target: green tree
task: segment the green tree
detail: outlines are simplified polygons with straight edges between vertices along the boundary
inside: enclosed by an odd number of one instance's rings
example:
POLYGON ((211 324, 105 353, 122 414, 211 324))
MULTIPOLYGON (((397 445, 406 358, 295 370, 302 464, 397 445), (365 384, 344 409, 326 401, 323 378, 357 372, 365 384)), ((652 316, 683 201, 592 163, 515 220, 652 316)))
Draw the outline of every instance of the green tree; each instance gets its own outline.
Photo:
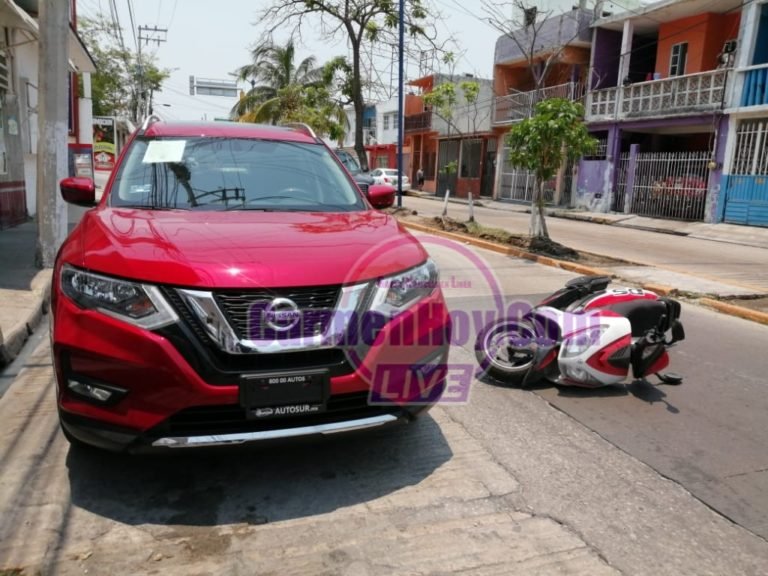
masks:
MULTIPOLYGON (((318 84, 322 78, 322 69, 317 67, 315 56, 304 58, 297 66, 295 61, 296 55, 294 41, 289 41, 284 45, 278 45, 269 40, 254 47, 251 52, 251 62, 237 69, 235 74, 240 81, 250 82, 251 88, 232 109, 231 114, 233 118, 249 121, 255 121, 258 111, 266 103, 277 99, 280 91, 291 86, 310 86, 318 84)), ((272 101, 259 116, 259 121, 268 121, 275 122, 280 119, 276 116, 268 117, 266 110, 276 113, 279 109, 272 101)))
MULTIPOLYGON (((346 84, 355 112, 355 124, 354 147, 363 169, 367 171, 368 165, 364 146, 363 125, 363 115, 365 104, 363 96, 364 82, 361 71, 362 66, 361 55, 364 43, 396 45, 399 17, 399 2, 392 0, 271 0, 271 4, 258 14, 259 24, 265 26, 264 36, 271 37, 275 32, 285 30, 292 22, 295 33, 300 34, 303 26, 306 31, 307 18, 316 18, 325 38, 336 38, 342 35, 347 41, 352 54, 352 61, 346 69, 347 79, 346 84)), ((405 23, 409 37, 433 40, 435 36, 427 33, 427 24, 430 19, 424 0, 402 0, 405 4, 404 9, 405 23)))
POLYGON ((273 123, 300 122, 308 124, 318 133, 336 139, 343 137, 346 119, 340 104, 333 98, 332 89, 333 74, 328 65, 319 68, 314 57, 305 58, 299 64, 295 64, 296 53, 293 40, 281 46, 269 41, 252 49, 252 62, 239 68, 236 73, 239 80, 251 82, 251 88, 232 109, 230 116, 242 122, 273 123))
MULTIPOLYGON (((449 52, 443 56, 443 63, 448 65, 450 70, 447 80, 441 81, 429 93, 424 95, 424 103, 432 109, 433 113, 443 120, 447 127, 447 137, 455 134, 460 137, 476 133, 479 117, 481 111, 478 102, 480 91, 480 83, 474 80, 463 80, 455 83, 455 59, 453 54, 449 52)), ((443 167, 442 172, 447 175, 455 174, 458 170, 458 162, 454 160, 443 167)), ((470 212, 470 221, 474 221, 474 216, 470 212)))
POLYGON ((554 98, 541 101, 536 106, 534 116, 514 125, 507 137, 507 144, 510 148, 509 159, 512 164, 535 172, 537 184, 532 203, 530 230, 531 236, 549 238, 544 211, 544 186, 547 181, 554 177, 566 160, 575 160, 593 151, 597 145, 597 140, 590 135, 583 121, 584 109, 582 105, 563 98, 554 98))
POLYGON ((94 18, 80 17, 78 21, 79 32, 96 64, 97 72, 91 75, 93 114, 97 116, 126 116, 136 123, 143 117, 142 103, 147 103, 150 109, 154 93, 161 91, 163 82, 169 77, 170 71, 158 68, 151 56, 143 55, 139 63, 138 56, 123 46, 119 39, 120 33, 110 21, 103 17, 94 18))

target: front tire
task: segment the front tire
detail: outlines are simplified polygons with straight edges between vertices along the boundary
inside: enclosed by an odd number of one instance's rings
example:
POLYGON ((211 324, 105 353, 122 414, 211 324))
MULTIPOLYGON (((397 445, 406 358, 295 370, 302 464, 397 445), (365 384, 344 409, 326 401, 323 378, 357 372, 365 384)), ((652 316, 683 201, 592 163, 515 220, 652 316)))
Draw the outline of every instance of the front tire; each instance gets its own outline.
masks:
POLYGON ((522 386, 533 365, 537 348, 536 341, 537 335, 533 326, 529 322, 503 319, 485 327, 478 334, 475 345, 475 355, 482 372, 503 383, 518 386, 522 386))

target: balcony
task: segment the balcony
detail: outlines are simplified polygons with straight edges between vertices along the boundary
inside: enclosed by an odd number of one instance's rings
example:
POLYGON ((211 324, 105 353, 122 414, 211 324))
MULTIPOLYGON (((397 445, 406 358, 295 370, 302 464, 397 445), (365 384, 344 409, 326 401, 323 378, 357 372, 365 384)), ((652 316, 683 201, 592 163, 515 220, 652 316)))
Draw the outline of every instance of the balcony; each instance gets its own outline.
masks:
POLYGON ((579 101, 584 97, 585 88, 582 83, 573 82, 544 88, 539 91, 517 92, 496 98, 494 109, 494 125, 502 125, 517 122, 532 116, 536 104, 541 101, 552 98, 564 98, 573 101, 579 101))
POLYGON ((726 82, 729 69, 723 69, 700 73, 632 84, 622 87, 616 87, 588 92, 586 118, 592 122, 606 120, 681 115, 710 112, 721 108, 726 95, 726 82))
POLYGON ((405 117, 404 130, 406 132, 427 131, 431 129, 432 125, 432 111, 426 111, 421 113, 409 115, 405 117))
POLYGON ((768 105, 768 64, 763 64, 751 67, 743 71, 744 76, 744 84, 742 98, 740 105, 745 107, 752 106, 761 106, 768 105))

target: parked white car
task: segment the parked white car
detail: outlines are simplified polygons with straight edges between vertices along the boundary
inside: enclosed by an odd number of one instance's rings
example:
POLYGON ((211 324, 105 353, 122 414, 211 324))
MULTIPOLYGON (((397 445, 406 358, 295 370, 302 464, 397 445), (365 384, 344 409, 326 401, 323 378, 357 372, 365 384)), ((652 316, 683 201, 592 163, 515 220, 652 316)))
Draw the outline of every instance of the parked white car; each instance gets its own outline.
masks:
MULTIPOLYGON (((369 173, 373 177, 376 184, 386 184, 397 187, 398 173, 397 169, 385 168, 376 168, 369 173)), ((405 175, 402 180, 402 187, 404 191, 410 189, 410 179, 405 175)))

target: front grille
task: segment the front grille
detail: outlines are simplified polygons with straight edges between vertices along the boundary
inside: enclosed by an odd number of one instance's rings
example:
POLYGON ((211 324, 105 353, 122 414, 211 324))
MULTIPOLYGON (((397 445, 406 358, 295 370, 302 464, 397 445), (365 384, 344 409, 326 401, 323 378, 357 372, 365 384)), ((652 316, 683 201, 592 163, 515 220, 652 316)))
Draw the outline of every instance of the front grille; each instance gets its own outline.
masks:
POLYGON ((367 194, 369 187, 370 186, 366 183, 358 183, 358 186, 363 193, 366 194, 367 194))
POLYGON ((230 354, 220 349, 210 338, 201 324, 181 298, 174 288, 163 287, 163 293, 179 315, 182 321, 179 325, 172 325, 157 331, 170 340, 190 364, 207 382, 217 385, 234 385, 241 373, 251 373, 276 370, 294 370, 324 368, 329 370, 331 377, 353 373, 353 368, 349 363, 343 350, 339 348, 315 349, 273 353, 230 354))
POLYGON ((238 338, 250 340, 275 340, 293 338, 305 338, 324 333, 330 323, 340 292, 340 286, 325 287, 238 291, 215 291, 215 299, 227 318, 238 338), (295 303, 300 313, 300 318, 297 325, 286 331, 277 331, 267 325, 265 315, 271 302, 277 298, 285 298, 295 303))
POLYGON ((259 420, 248 419, 245 410, 239 405, 215 405, 188 408, 175 414, 149 433, 149 437, 209 435, 260 431, 323 424, 376 416, 382 414, 401 414, 402 410, 393 406, 369 406, 367 391, 348 394, 336 395, 329 398, 325 412, 313 415, 259 420))

